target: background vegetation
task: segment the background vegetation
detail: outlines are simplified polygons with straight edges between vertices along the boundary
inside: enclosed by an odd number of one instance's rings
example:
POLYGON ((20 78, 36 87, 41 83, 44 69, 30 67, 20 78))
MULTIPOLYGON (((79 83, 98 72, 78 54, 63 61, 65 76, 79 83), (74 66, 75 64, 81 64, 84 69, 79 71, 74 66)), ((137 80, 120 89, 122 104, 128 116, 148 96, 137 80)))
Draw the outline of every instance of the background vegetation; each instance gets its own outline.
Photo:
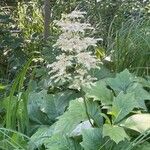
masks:
POLYGON ((149 0, 52 0, 4 0, 0 2, 0 149, 5 150, 37 150, 81 150, 142 150, 148 150, 150 146, 150 92, 150 4, 149 0), (99 79, 92 86, 83 85, 82 90, 71 89, 66 85, 53 85, 49 84, 49 77, 46 65, 55 61, 60 52, 57 48, 53 51, 53 45, 57 40, 60 34, 60 30, 54 25, 54 20, 59 20, 62 14, 66 14, 71 13, 74 9, 88 12, 85 19, 95 28, 95 32, 89 32, 88 35, 98 38, 102 38, 104 41, 99 41, 94 50, 95 57, 102 62, 100 69, 94 69, 89 71, 90 75, 99 79))

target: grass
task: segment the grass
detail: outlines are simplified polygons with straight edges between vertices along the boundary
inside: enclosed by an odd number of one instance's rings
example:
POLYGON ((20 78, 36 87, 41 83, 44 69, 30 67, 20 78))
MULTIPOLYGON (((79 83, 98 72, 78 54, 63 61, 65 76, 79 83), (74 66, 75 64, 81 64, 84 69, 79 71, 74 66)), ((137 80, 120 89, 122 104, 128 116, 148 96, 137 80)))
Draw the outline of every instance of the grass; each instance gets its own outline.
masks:
POLYGON ((127 68, 132 72, 133 72, 138 75, 142 76, 149 75, 150 73, 150 65, 149 67, 150 61, 150 30, 149 28, 150 24, 150 20, 147 19, 143 17, 143 18, 138 17, 134 19, 133 18, 126 21, 122 26, 120 30, 118 30, 115 36, 115 40, 109 45, 109 47, 113 52, 112 57, 114 64, 115 72, 119 72, 127 68))

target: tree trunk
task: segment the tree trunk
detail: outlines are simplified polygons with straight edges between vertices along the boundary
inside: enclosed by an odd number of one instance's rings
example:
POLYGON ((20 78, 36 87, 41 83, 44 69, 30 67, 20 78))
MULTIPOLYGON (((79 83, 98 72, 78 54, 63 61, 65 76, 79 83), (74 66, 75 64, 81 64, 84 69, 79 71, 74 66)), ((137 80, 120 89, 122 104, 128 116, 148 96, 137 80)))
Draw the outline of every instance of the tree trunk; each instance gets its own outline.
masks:
POLYGON ((49 24, 50 26, 50 19, 51 11, 50 0, 45 0, 44 5, 44 39, 47 39, 49 37, 50 33, 49 24))

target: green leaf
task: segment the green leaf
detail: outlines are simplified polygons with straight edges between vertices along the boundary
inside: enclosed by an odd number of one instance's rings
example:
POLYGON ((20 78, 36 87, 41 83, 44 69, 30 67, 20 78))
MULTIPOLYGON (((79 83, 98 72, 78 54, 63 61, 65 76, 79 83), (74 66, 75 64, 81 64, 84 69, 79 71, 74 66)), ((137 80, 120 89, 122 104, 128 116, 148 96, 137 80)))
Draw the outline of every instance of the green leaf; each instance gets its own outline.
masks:
POLYGON ((107 136, 111 137, 109 138, 111 139, 116 143, 118 144, 119 142, 129 138, 128 136, 122 127, 109 125, 110 124, 104 124, 103 129, 103 137, 107 136))
POLYGON ((137 107, 140 108, 146 109, 145 103, 144 100, 150 100, 150 95, 147 91, 143 89, 142 85, 138 84, 140 83, 137 83, 133 84, 133 86, 129 87, 127 90, 128 93, 131 92, 135 93, 135 98, 137 102, 137 107))
POLYGON ((94 68, 89 71, 89 74, 93 77, 97 78, 97 80, 99 80, 109 77, 113 77, 113 73, 103 65, 100 65, 100 69, 98 68, 94 68))
POLYGON ((124 71, 116 75, 116 78, 110 78, 107 80, 107 84, 117 93, 118 93, 122 91, 126 92, 127 88, 132 85, 134 81, 134 77, 131 75, 127 69, 124 70, 124 71))
POLYGON ((97 101, 87 100, 86 99, 87 107, 87 111, 89 115, 89 116, 94 122, 97 126, 102 126, 103 124, 103 117, 99 114, 101 114, 101 110, 97 101))
POLYGON ((101 116, 100 117, 101 110, 100 112, 99 106, 97 102, 90 101, 86 101, 86 105, 87 105, 85 108, 85 103, 83 99, 81 98, 71 101, 69 106, 68 111, 67 111, 61 116, 57 118, 59 119, 56 123, 55 129, 55 133, 61 132, 62 133, 67 134, 71 136, 71 133, 81 122, 91 119, 99 126, 102 125, 103 120, 101 116))
POLYGON ((112 90, 109 90, 106 86, 106 85, 105 81, 101 81, 101 80, 99 81, 94 83, 86 86, 83 88, 83 90, 86 94, 86 97, 90 98, 94 98, 94 100, 98 100, 102 102, 103 105, 107 105, 112 104, 113 95, 111 91, 112 90))
POLYGON ((75 129, 76 126, 82 121, 84 121, 88 119, 87 116, 84 103, 83 99, 81 98, 82 99, 78 99, 71 101, 69 106, 68 111, 65 112, 62 116, 58 117, 59 120, 57 122, 55 128, 55 133, 60 132, 67 134, 71 133, 72 130, 75 129))
POLYGON ((132 150, 149 150, 150 148, 150 143, 148 142, 144 142, 144 143, 137 146, 132 150))
MULTIPOLYGON (((75 137, 80 136, 82 132, 84 129, 88 129, 92 128, 92 126, 89 120, 85 121, 84 121, 76 126, 76 128, 72 131, 70 135, 71 137, 75 137)), ((91 122, 93 123, 92 119, 91 122)))
POLYGON ((112 113, 115 117, 115 118, 114 122, 118 122, 131 112, 137 105, 137 103, 135 99, 135 95, 134 93, 130 93, 124 94, 121 92, 114 100, 112 108, 112 110, 111 115, 112 113))
POLYGON ((104 144, 104 140, 102 136, 102 132, 101 129, 97 128, 93 128, 89 129, 83 130, 82 134, 83 138, 83 142, 81 142, 81 146, 85 149, 83 150, 99 150, 100 147, 104 144))
POLYGON ((44 143, 44 141, 52 136, 54 130, 55 124, 51 125, 53 126, 41 126, 31 137, 31 141, 29 143, 30 147, 36 148, 40 146, 44 143))
POLYGON ((8 87, 6 85, 2 85, 0 82, 0 91, 4 90, 8 87))
POLYGON ((61 134, 56 134, 54 135, 50 138, 45 141, 45 144, 44 144, 47 150, 83 150, 79 144, 73 139, 61 134))
POLYGON ((70 91, 62 92, 58 93, 54 95, 55 94, 47 94, 47 91, 45 90, 42 91, 38 92, 39 93, 35 92, 30 93, 28 107, 29 112, 29 116, 31 120, 38 123, 39 124, 51 124, 56 121, 56 117, 60 116, 64 112, 66 108, 69 104, 69 101, 73 99, 78 96, 76 94, 70 91))
POLYGON ((147 75, 147 80, 141 77, 138 77, 137 80, 141 85, 142 83, 143 88, 144 87, 150 88, 150 77, 148 76, 147 75))
POLYGON ((126 119, 122 124, 124 126, 128 128, 132 129, 141 133, 147 130, 148 129, 150 129, 150 114, 135 114, 137 115, 133 115, 126 119))

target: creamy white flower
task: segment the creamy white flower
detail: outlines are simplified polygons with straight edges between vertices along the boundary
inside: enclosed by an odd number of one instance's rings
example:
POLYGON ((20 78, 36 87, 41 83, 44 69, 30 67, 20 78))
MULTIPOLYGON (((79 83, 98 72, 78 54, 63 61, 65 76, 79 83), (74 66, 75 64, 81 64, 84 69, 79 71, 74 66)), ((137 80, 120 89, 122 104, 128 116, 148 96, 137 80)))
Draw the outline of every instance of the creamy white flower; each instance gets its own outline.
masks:
POLYGON ((88 13, 84 12, 83 12, 75 10, 76 11, 72 11, 70 14, 64 15, 63 14, 63 18, 68 18, 72 19, 77 18, 84 18, 84 15, 88 13))
POLYGON ((91 30, 95 28, 91 27, 91 24, 85 23, 75 22, 68 20, 62 20, 58 21, 55 21, 56 25, 62 28, 60 29, 65 32, 80 32, 84 33, 86 31, 84 30, 90 29, 91 30))
POLYGON ((76 75, 72 81, 72 84, 68 87, 70 88, 80 90, 83 85, 92 83, 92 82, 97 80, 97 78, 92 78, 90 75, 84 74, 84 76, 80 74, 78 75, 76 75), (85 76, 86 75, 88 76, 85 76))
POLYGON ((59 48, 63 51, 69 51, 69 52, 73 51, 78 53, 82 51, 87 49, 90 46, 96 46, 97 41, 98 40, 93 38, 87 37, 82 39, 81 40, 79 36, 75 36, 71 38, 70 37, 66 38, 68 37, 64 34, 62 35, 61 35, 54 46, 58 47, 59 48))
POLYGON ((83 69, 79 68, 81 69, 77 69, 76 72, 83 77, 84 76, 88 73, 87 70, 83 69))
POLYGON ((96 68, 97 66, 97 61, 96 57, 91 55, 91 52, 82 52, 78 54, 77 53, 76 57, 79 64, 83 64, 89 71, 91 68, 96 68))
POLYGON ((101 40, 103 39, 98 38, 100 39, 96 39, 89 37, 85 37, 87 38, 84 38, 83 42, 87 44, 89 46, 98 46, 96 45, 97 41, 101 40))
POLYGON ((51 71, 49 71, 49 74, 56 73, 58 74, 56 74, 50 78, 52 78, 52 79, 56 78, 60 76, 64 76, 66 73, 66 69, 67 67, 72 65, 71 61, 72 59, 72 57, 70 56, 66 56, 64 53, 56 57, 57 61, 51 64, 47 65, 48 68, 51 68, 51 71))
POLYGON ((81 24, 80 19, 84 18, 85 13, 87 12, 73 11, 73 12, 67 15, 63 15, 62 19, 59 21, 55 21, 56 25, 60 27, 62 33, 59 37, 56 42, 53 46, 59 48, 63 53, 63 54, 56 57, 56 62, 53 63, 47 66, 50 68, 49 74, 51 75, 50 79, 56 82, 60 81, 65 82, 66 80, 70 82, 70 88, 76 89, 80 90, 83 84, 90 83, 96 80, 97 79, 93 78, 89 75, 88 76, 88 71, 92 68, 97 68, 97 64, 98 62, 96 58, 91 52, 87 52, 87 48, 90 46, 94 46, 93 47, 97 46, 97 41, 102 40, 101 38, 97 39, 90 37, 85 37, 84 33, 88 30, 93 30, 94 28, 88 23, 82 23, 81 24), (72 72, 68 72, 68 67, 71 67, 72 72))

